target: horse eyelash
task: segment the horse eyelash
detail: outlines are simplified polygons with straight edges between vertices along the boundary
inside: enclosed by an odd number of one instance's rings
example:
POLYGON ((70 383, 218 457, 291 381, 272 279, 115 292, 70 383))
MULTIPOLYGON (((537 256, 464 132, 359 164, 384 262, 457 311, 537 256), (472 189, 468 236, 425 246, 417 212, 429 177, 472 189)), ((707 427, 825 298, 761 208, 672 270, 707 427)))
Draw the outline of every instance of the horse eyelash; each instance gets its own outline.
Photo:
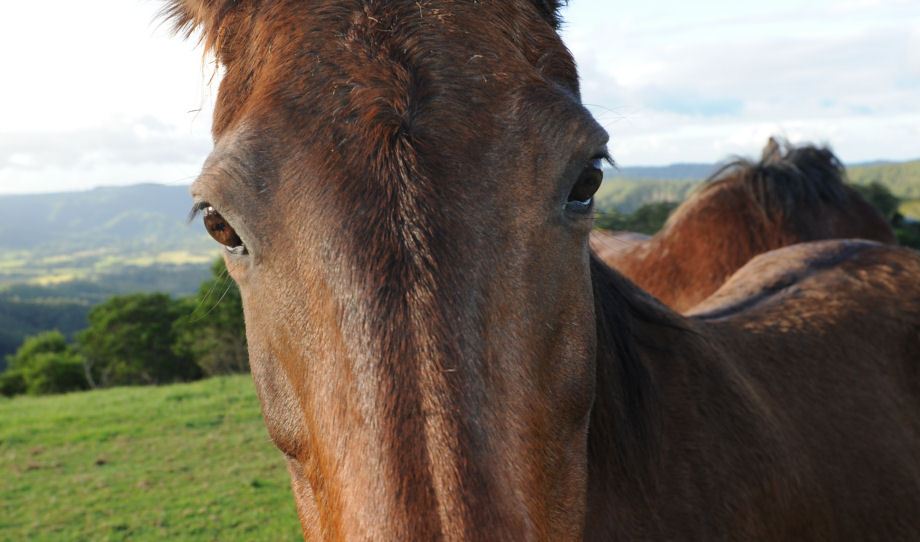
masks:
POLYGON ((187 220, 188 223, 192 223, 201 213, 203 211, 209 207, 211 207, 210 203, 203 201, 194 204, 188 215, 187 220))
POLYGON ((616 167, 616 164, 612 156, 608 150, 604 150, 603 152, 596 155, 595 159, 600 160, 607 163, 610 167, 616 167))

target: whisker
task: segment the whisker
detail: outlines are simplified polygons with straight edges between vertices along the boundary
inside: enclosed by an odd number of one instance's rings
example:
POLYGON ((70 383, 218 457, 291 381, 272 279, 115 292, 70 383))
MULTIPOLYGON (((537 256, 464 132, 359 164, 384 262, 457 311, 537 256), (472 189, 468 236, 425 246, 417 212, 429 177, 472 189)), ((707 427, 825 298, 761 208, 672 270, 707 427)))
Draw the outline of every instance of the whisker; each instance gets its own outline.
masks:
MULTIPOLYGON (((229 272, 225 267, 214 281, 210 288, 201 299, 191 314, 193 316, 197 313, 200 308, 204 306, 204 305, 211 296, 220 282, 229 277, 229 272)), ((202 318, 210 313, 214 309, 212 307, 202 318)), ((218 305, 226 294, 226 291, 221 297, 218 303, 218 305)), ((192 320, 196 322, 200 320, 192 320)))
POLYGON ((629 241, 622 239, 615 235, 593 235, 590 239, 591 242, 595 244, 602 245, 603 247, 615 250, 621 248, 634 246, 634 242, 629 241))
POLYGON ((221 296, 215 304, 203 315, 199 318, 192 320, 193 323, 197 322, 202 320, 212 313, 220 304, 225 298, 233 286, 231 282, 227 287, 221 296))

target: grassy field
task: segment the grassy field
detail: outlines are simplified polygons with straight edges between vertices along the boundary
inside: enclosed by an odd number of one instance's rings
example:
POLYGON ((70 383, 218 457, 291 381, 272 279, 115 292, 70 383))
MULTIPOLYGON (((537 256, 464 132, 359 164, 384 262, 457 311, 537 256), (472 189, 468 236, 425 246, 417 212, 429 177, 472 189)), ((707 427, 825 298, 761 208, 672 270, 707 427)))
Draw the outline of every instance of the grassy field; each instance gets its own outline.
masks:
POLYGON ((59 541, 237 540, 268 541, 302 540, 282 455, 270 444, 248 375, 159 388, 127 388, 43 398, 19 398, 0 402, 0 540, 59 541))
POLYGON ((915 220, 920 220, 920 200, 911 200, 903 203, 900 208, 900 212, 905 216, 911 218, 915 220))
POLYGON ((91 280, 129 268, 140 268, 161 266, 208 266, 220 253, 210 245, 207 250, 192 251, 188 250, 126 252, 120 248, 102 249, 90 251, 59 254, 52 252, 48 254, 23 251, 0 253, 0 285, 13 284, 54 285, 79 280, 91 280))

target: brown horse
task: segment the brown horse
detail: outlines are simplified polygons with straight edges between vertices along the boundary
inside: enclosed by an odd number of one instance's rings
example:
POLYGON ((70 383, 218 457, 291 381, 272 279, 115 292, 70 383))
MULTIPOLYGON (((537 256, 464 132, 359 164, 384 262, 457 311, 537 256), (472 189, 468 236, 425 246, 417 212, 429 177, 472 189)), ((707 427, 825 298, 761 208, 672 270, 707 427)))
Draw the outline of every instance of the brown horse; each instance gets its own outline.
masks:
POLYGON ((721 168, 686 202, 677 209, 661 231, 650 239, 630 238, 621 233, 593 232, 590 244, 600 258, 672 308, 684 312, 715 292, 728 278, 756 255, 796 243, 830 239, 860 238, 895 244, 894 232, 883 216, 854 189, 845 183, 845 168, 829 149, 813 146, 792 147, 771 137, 760 161, 737 160, 721 168))
POLYGON ((253 374, 269 433, 287 460, 305 536, 312 540, 438 540, 917 539, 920 535, 920 364, 920 256, 904 249, 851 241, 802 246, 762 257, 722 292, 725 302, 690 320, 675 314, 589 255, 592 197, 599 184, 607 136, 581 104, 575 64, 556 33, 556 2, 529 0, 174 0, 169 9, 180 28, 198 29, 225 69, 214 119, 215 149, 191 191, 213 237, 227 247, 227 266, 242 289, 253 374))

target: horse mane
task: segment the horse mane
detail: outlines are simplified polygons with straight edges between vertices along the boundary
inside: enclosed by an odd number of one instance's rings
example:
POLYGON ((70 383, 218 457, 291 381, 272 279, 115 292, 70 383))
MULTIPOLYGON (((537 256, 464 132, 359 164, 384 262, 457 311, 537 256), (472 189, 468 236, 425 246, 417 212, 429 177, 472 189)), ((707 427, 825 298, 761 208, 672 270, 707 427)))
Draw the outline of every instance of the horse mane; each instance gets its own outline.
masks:
POLYGON ((567 4, 567 0, 533 0, 534 3, 551 24, 557 31, 561 25, 561 18, 560 11, 563 6, 567 4))
POLYGON ((771 137, 763 151, 762 158, 757 162, 742 158, 738 158, 722 167, 707 179, 699 193, 700 196, 723 187, 738 184, 744 187, 756 204, 761 207, 768 216, 794 217, 800 210, 812 208, 821 203, 839 206, 844 205, 848 198, 845 181, 846 174, 844 165, 828 147, 811 145, 794 146, 784 140, 771 137))
POLYGON ((592 251, 590 269, 595 301, 597 348, 596 360, 597 372, 597 399, 592 413, 591 428, 604 428, 596 431, 589 428, 589 444, 592 453, 603 455, 615 451, 615 460, 629 475, 640 475, 656 451, 656 427, 658 418, 656 404, 656 384, 647 361, 643 357, 643 353, 654 352, 671 353, 669 332, 685 332, 689 330, 681 320, 648 294, 602 262, 592 251))

